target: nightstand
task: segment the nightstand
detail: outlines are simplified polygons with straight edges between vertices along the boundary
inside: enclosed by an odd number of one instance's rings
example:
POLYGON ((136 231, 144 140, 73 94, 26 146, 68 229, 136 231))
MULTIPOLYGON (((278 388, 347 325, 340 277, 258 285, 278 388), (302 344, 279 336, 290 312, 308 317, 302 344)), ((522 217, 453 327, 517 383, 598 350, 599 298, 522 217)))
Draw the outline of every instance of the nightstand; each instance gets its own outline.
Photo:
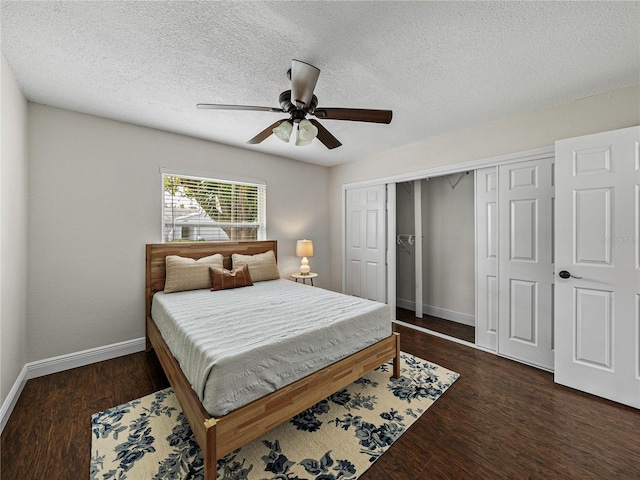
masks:
POLYGON ((291 277, 295 279, 296 283, 297 283, 299 279, 302 279, 304 285, 305 283, 306 285, 306 280, 309 279, 311 283, 311 286, 313 286, 313 279, 317 277, 319 275, 316 273, 303 274, 299 273, 295 273, 291 274, 291 277))

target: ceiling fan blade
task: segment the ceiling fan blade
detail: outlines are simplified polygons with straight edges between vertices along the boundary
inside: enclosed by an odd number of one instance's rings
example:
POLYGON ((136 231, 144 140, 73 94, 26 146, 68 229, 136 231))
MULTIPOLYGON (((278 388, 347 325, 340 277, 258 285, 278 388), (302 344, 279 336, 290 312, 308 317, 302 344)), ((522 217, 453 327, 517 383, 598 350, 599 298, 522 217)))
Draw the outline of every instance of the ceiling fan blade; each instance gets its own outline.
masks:
POLYGON ((353 109, 349 108, 322 108, 316 109, 313 113, 316 117, 324 119, 343 120, 390 124, 392 118, 392 111, 390 110, 353 109))
POLYGON ((298 60, 292 60, 291 77, 291 99, 294 105, 300 103, 305 105, 298 105, 299 108, 309 106, 312 100, 313 94, 320 72, 318 68, 314 66, 298 60))
POLYGON ((269 107, 255 106, 235 105, 213 104, 198 104, 195 106, 199 109, 207 109, 230 110, 234 110, 257 111, 276 112, 283 113, 283 110, 281 108, 269 107))
POLYGON ((282 123, 289 119, 283 119, 274 123, 258 134, 247 142, 247 144, 259 144, 267 138, 273 133, 273 129, 280 125, 282 123))
POLYGON ((317 127, 318 131, 317 137, 328 149, 332 149, 342 146, 341 142, 336 139, 332 134, 315 119, 309 119, 310 122, 317 127))

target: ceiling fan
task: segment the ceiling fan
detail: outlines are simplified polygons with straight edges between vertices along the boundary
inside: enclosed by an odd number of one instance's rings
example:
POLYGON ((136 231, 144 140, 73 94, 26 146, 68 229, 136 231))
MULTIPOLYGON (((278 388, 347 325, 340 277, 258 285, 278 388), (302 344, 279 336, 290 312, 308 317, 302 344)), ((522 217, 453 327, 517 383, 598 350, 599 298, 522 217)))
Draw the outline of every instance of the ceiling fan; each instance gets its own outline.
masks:
POLYGON ((316 137, 329 149, 334 149, 342 145, 334 136, 315 119, 307 119, 307 114, 323 119, 380 123, 389 124, 392 118, 392 111, 388 110, 357 109, 349 108, 317 108, 318 98, 313 94, 320 72, 317 67, 298 60, 292 60, 292 68, 286 73, 291 81, 291 90, 287 90, 281 93, 279 97, 280 108, 255 106, 214 104, 196 104, 197 108, 206 109, 259 111, 287 113, 290 117, 277 121, 248 141, 248 144, 259 144, 272 134, 288 143, 294 126, 298 125, 296 136, 296 145, 308 145, 316 137))

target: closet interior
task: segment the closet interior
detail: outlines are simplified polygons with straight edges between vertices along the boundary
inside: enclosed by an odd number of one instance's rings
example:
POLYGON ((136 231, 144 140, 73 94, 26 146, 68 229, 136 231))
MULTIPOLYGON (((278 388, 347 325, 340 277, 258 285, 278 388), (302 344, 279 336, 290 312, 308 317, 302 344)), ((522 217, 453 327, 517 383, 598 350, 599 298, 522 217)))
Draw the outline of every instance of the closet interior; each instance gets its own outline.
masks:
POLYGON ((400 183, 396 185, 396 319, 475 344, 475 233, 474 172, 470 171, 400 183))

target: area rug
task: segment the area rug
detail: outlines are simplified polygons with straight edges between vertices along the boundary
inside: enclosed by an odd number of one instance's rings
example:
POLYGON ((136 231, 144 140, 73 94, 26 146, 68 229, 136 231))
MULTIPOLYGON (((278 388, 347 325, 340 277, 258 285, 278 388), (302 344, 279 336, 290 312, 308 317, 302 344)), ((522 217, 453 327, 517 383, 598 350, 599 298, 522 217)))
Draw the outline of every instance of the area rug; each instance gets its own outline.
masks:
MULTIPOLYGON (((356 480, 458 379, 459 374, 409 354, 402 353, 401 379, 391 378, 391 363, 387 363, 264 435, 218 461, 218 480, 338 480, 356 480)), ((203 476, 203 456, 172 389, 169 388, 93 415, 90 480, 201 480, 203 476)))

